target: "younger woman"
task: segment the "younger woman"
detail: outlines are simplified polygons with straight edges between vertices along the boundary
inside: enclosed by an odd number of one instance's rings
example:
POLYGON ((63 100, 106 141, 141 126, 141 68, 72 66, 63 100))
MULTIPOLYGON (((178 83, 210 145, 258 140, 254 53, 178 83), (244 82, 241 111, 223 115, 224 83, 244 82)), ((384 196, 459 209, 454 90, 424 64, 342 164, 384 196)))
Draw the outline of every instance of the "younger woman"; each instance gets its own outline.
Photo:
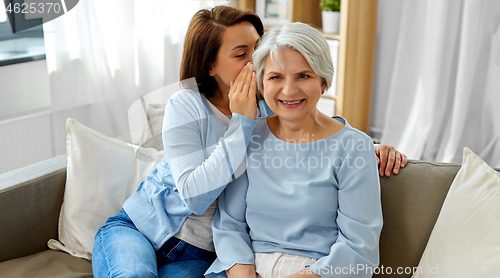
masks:
MULTIPOLYGON (((221 5, 210 10, 201 10, 194 15, 186 35, 181 68, 181 81, 195 76, 199 90, 186 89, 173 95, 166 105, 163 130, 163 139, 166 161, 151 171, 135 192, 124 204, 120 213, 108 219, 96 234, 92 260, 94 277, 201 277, 215 258, 212 239, 211 222, 217 206, 217 198, 228 183, 242 173, 238 168, 244 159, 249 138, 255 124, 255 119, 259 111, 257 107, 255 78, 250 61, 255 47, 263 32, 262 23, 256 15, 221 5)), ((269 111, 265 104, 260 102, 260 115, 267 116, 269 111)))

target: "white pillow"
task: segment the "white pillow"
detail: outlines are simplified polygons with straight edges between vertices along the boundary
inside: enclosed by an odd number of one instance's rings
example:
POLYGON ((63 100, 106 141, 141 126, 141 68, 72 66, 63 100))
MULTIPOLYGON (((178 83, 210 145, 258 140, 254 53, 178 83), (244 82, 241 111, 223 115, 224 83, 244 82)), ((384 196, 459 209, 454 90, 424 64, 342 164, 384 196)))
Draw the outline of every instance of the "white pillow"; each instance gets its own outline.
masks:
POLYGON ((67 152, 68 156, 67 177, 63 204, 61 210, 58 229, 60 241, 50 240, 47 245, 52 249, 64 251, 76 257, 91 259, 94 237, 97 231, 105 222, 107 218, 118 213, 126 199, 134 192, 138 185, 157 164, 164 161, 163 151, 157 151, 151 148, 144 149, 117 139, 110 138, 83 125, 72 119, 68 119, 66 124, 67 134, 67 152))
POLYGON ((148 105, 148 113, 150 122, 155 134, 153 138, 151 139, 149 144, 141 144, 141 146, 146 147, 150 147, 154 148, 158 150, 163 150, 162 132, 164 113, 165 115, 165 104, 154 103, 148 105))
POLYGON ((447 276, 448 277, 499 277, 500 273, 500 174, 490 167, 469 149, 465 148, 463 152, 463 158, 462 167, 458 172, 450 188, 419 264, 419 268, 422 273, 413 275, 414 278, 447 276))

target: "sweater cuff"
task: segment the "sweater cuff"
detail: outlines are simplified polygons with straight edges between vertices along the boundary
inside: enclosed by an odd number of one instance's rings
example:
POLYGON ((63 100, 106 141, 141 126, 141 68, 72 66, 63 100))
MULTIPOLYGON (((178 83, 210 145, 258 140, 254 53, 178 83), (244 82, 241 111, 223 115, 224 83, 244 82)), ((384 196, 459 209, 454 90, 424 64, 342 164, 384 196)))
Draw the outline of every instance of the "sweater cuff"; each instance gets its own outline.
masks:
POLYGON ((226 272, 226 270, 228 270, 232 267, 237 264, 244 264, 253 265, 253 263, 249 262, 243 262, 241 263, 237 262, 233 263, 230 265, 226 265, 222 263, 219 259, 216 259, 205 273, 205 278, 214 278, 227 277, 226 272))
MULTIPOLYGON (((239 122, 241 126, 243 133, 246 145, 247 146, 248 146, 253 130, 256 125, 256 120, 253 119, 237 113, 232 113, 232 118, 236 118, 239 122)), ((230 123, 230 127, 231 129, 231 125, 230 123)))

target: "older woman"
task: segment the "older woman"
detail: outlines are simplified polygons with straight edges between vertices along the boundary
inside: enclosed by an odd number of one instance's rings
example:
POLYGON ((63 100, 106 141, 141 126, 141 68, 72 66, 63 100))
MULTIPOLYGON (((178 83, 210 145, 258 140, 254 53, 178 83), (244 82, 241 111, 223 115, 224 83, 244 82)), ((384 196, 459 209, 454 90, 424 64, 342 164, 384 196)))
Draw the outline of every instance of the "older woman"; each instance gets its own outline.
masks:
POLYGON ((257 84, 267 104, 275 114, 266 118, 258 118, 248 149, 247 176, 243 175, 228 186, 219 198, 219 209, 213 220, 214 243, 218 258, 206 274, 225 272, 230 277, 371 277, 369 268, 377 267, 379 260, 378 246, 382 223, 382 216, 377 162, 371 138, 362 132, 350 126, 346 120, 340 117, 331 118, 318 111, 316 105, 321 95, 330 86, 333 74, 333 68, 327 43, 318 31, 304 23, 293 23, 269 29, 253 56, 257 77, 257 84))

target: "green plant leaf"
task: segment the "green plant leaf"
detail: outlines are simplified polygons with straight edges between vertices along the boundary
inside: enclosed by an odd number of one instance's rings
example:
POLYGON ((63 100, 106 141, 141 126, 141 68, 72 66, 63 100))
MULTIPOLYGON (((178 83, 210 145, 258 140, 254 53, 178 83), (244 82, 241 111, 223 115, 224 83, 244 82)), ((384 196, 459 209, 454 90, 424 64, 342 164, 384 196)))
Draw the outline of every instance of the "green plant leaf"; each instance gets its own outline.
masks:
POLYGON ((321 0, 320 3, 320 8, 324 11, 329 11, 340 12, 341 0, 321 0))

